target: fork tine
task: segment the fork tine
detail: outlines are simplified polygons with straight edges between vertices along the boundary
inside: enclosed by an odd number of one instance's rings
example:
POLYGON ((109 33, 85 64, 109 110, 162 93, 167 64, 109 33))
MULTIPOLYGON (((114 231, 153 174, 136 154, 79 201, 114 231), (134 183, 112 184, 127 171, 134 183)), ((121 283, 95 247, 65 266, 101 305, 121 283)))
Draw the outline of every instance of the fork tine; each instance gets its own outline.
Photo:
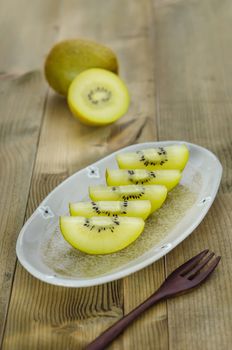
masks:
POLYGON ((206 264, 210 261, 215 254, 212 251, 212 253, 199 264, 198 264, 191 270, 186 274, 180 274, 183 276, 189 279, 193 278, 206 264))
POLYGON ((177 275, 181 274, 181 275, 186 273, 194 267, 209 251, 209 249, 206 249, 195 256, 193 257, 189 260, 180 266, 170 274, 167 278, 173 277, 177 275))
POLYGON ((221 258, 221 256, 219 256, 214 259, 214 260, 210 265, 208 269, 200 273, 190 281, 194 282, 194 286, 195 285, 202 283, 214 270, 217 266, 221 258))

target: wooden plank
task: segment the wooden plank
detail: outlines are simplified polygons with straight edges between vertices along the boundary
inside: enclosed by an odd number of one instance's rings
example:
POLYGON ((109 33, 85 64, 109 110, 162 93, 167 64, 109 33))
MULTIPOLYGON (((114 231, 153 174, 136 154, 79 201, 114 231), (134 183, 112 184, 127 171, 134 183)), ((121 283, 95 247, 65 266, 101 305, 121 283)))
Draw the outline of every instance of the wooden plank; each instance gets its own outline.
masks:
POLYGON ((0 185, 1 196, 0 209, 0 238, 1 242, 0 253, 0 344, 2 336, 10 293, 16 258, 14 249, 17 236, 24 219, 30 184, 44 107, 47 91, 42 74, 37 70, 38 62, 44 54, 44 50, 51 44, 51 36, 55 36, 53 31, 48 37, 45 34, 52 22, 48 23, 47 18, 52 12, 55 19, 56 10, 55 2, 47 1, 46 14, 40 1, 35 1, 31 4, 24 0, 20 0, 17 4, 17 11, 15 11, 16 5, 14 1, 1 1, 0 26, 0 38, 2 47, 0 61, 0 147, 0 176, 1 180, 0 185), (39 18, 42 29, 38 27, 38 20, 33 22, 33 17, 39 18))
MULTIPOLYGON (((73 1, 62 1, 60 9, 61 17, 59 24, 60 30, 60 38, 73 37, 75 33, 107 44, 115 50, 120 60, 120 71, 131 92, 132 102, 129 113, 115 124, 101 128, 90 128, 82 125, 71 117, 64 99, 50 92, 40 139, 27 212, 28 217, 44 196, 59 182, 66 176, 109 153, 132 143, 152 140, 156 139, 156 131, 154 113, 154 81, 152 75, 151 42, 149 38, 148 17, 149 8, 139 1, 133 3, 115 0, 105 1, 85 0, 73 1), (136 20, 136 27, 127 19, 136 20), (136 53, 139 47, 139 54, 136 53)), ((140 302, 153 291, 164 277, 164 266, 162 260, 153 267, 145 270, 126 279, 125 284, 121 281, 110 283, 102 286, 75 290, 48 286, 34 279, 19 264, 17 267, 3 345, 3 349, 31 349, 36 348, 57 349, 81 349, 101 332, 131 308, 140 302)), ((158 335, 162 333, 167 337, 166 306, 162 305, 146 315, 138 330, 138 324, 130 328, 122 339, 118 339, 112 346, 113 349, 140 349, 150 344, 160 343, 158 335), (147 326, 151 321, 151 327, 147 333, 147 326), (142 336, 145 331, 150 340, 142 336)))
POLYGON ((25 74, 16 78, 0 80, 0 143, 0 191, 1 195, 0 208, 0 271, 0 342, 1 339, 7 307, 15 265, 16 257, 14 248, 18 232, 23 223, 35 155, 43 108, 43 100, 45 97, 42 87, 41 73, 35 72, 31 74, 25 74))
MULTIPOLYGON (((166 304, 165 302, 153 307, 145 313, 126 330, 121 337, 123 341, 123 349, 147 349, 151 350, 156 349, 168 349, 168 322, 166 304)), ((165 273, 162 259, 148 267, 129 277, 124 280, 124 308, 126 314, 141 303, 157 290, 165 278, 165 273)))
POLYGON ((13 0, 1 0, 1 10, 0 14, 1 20, 0 40, 1 44, 0 67, 0 74, 20 74, 27 73, 36 69, 41 69, 41 65, 48 50, 57 35, 59 31, 58 23, 59 13, 59 6, 57 6, 57 1, 49 0, 45 2, 37 0, 30 2, 26 0, 18 0, 17 3, 13 0))
POLYGON ((216 153, 223 164, 224 172, 220 192, 213 206, 204 221, 194 233, 171 253, 167 257, 167 268, 168 272, 199 251, 207 247, 222 255, 222 261, 218 269, 212 277, 204 286, 188 295, 183 296, 168 303, 169 345, 171 349, 185 350, 196 349, 229 349, 232 341, 232 309, 230 300, 232 275, 230 267, 232 263, 231 215, 230 215, 232 199, 231 192, 231 170, 232 153, 231 149, 232 127, 231 119, 232 97, 232 66, 230 57, 232 53, 230 28, 232 19, 232 4, 230 0, 215 1, 217 0, 164 1, 154 0, 155 30, 156 34, 155 41, 156 81, 158 93, 159 111, 159 139, 175 139, 191 141, 207 147, 216 153))

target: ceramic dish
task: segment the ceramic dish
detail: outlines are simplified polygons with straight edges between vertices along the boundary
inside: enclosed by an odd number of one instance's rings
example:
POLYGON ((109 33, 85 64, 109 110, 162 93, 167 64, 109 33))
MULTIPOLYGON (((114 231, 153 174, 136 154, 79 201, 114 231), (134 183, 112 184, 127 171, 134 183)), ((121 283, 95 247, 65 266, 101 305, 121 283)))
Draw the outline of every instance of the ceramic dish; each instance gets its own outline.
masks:
POLYGON ((51 192, 39 206, 24 226, 19 235, 16 248, 18 259, 27 271, 40 280, 51 284, 70 287, 79 287, 92 286, 119 279, 143 268, 154 262, 166 254, 186 238, 200 223, 209 209, 216 195, 220 183, 222 172, 222 167, 216 156, 206 149, 196 145, 185 142, 173 141, 153 142, 133 145, 120 150, 79 171, 67 179, 51 192), (59 216, 68 214, 68 206, 69 202, 88 200, 88 185, 105 184, 105 168, 118 168, 114 155, 121 152, 136 151, 152 147, 157 147, 185 143, 190 150, 190 159, 184 171, 180 184, 168 194, 168 198, 162 208, 153 214, 146 222, 145 229, 141 236, 132 244, 123 250, 114 254, 94 256, 82 253, 70 246, 63 238, 59 229, 59 216))

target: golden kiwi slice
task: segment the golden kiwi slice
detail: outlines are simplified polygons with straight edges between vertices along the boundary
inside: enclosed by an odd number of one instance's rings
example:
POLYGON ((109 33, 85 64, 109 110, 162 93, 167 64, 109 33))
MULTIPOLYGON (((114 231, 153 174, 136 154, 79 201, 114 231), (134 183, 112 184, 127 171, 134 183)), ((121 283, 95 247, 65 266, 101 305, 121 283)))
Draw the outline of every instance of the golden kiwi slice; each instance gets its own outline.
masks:
POLYGON ((135 152, 121 153, 116 155, 116 157, 118 164, 121 169, 144 169, 148 170, 165 169, 176 169, 183 170, 189 158, 189 151, 185 144, 172 145, 171 146, 154 148, 146 149, 135 152))
POLYGON ((151 211, 151 204, 149 200, 143 200, 139 201, 133 200, 135 201, 100 201, 82 202, 70 203, 69 208, 71 216, 83 216, 89 218, 95 216, 119 216, 140 217, 145 220, 149 215, 151 211))
POLYGON ((181 170, 160 170, 148 171, 144 169, 127 170, 121 169, 106 169, 106 180, 108 185, 113 186, 128 185, 132 184, 139 185, 152 185, 154 184, 165 185, 169 191, 170 190, 173 189, 179 182, 181 178, 181 170))
POLYGON ((115 74, 109 71, 103 69, 99 69, 89 69, 83 72, 76 77, 71 84, 68 91, 68 104, 74 116, 80 119, 84 123, 90 125, 104 125, 112 123, 124 115, 128 109, 130 100, 128 90, 123 81, 115 74))
POLYGON ((151 204, 151 213, 161 207, 165 200, 167 195, 167 188, 162 185, 138 185, 116 186, 111 186, 98 185, 94 186, 89 186, 89 194, 90 198, 94 201, 110 201, 121 200, 125 201, 130 200, 150 200, 151 204))
POLYGON ((115 252, 124 248, 137 239, 144 229, 144 221, 142 218, 130 217, 104 217, 106 216, 88 218, 77 216, 64 216, 60 218, 60 228, 65 240, 75 248, 89 254, 107 254, 115 252))

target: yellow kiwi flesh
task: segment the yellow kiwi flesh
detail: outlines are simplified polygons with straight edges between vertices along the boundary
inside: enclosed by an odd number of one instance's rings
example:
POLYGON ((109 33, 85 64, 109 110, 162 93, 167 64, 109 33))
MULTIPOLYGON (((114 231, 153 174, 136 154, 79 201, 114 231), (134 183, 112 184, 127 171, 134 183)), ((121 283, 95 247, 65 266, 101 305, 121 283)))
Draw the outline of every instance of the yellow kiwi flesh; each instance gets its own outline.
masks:
POLYGON ((118 217, 114 218, 110 217, 96 217, 88 218, 76 216, 64 216, 60 218, 60 228, 65 240, 75 248, 89 254, 107 254, 116 252, 126 247, 136 240, 142 232, 144 228, 144 223, 143 219, 134 217, 118 217))
POLYGON ((128 111, 130 100, 128 89, 122 80, 115 74, 103 69, 88 69, 77 76, 70 85, 68 93, 68 104, 74 116, 81 120, 84 124, 91 125, 106 125, 112 123, 124 115, 128 111))
POLYGON ((138 201, 108 201, 84 202, 70 203, 69 208, 71 216, 83 216, 89 218, 95 216, 123 216, 136 217, 140 217, 145 220, 149 215, 151 211, 151 204, 149 200, 144 200, 138 201))
POLYGON ((71 83, 76 76, 85 70, 91 68, 102 68, 113 72, 117 74, 118 72, 118 63, 117 58, 113 51, 109 48, 93 41, 81 39, 73 39, 59 42, 50 51, 46 59, 44 69, 46 78, 50 86, 57 92, 65 96, 67 96, 68 89, 71 83))
POLYGON ((175 187, 179 182, 181 178, 181 174, 180 170, 160 170, 148 171, 144 169, 127 170, 121 169, 106 169, 106 181, 109 186, 115 186, 135 184, 136 185, 152 185, 154 184, 165 185, 169 191, 175 187))
POLYGON ((179 145, 173 145, 165 147, 154 148, 146 149, 139 151, 135 152, 121 153, 116 156, 118 164, 121 169, 144 169, 148 170, 165 169, 176 169, 183 170, 189 158, 189 151, 185 144, 181 144, 179 145))
POLYGON ((89 186, 89 195, 91 199, 95 201, 99 201, 104 200, 102 201, 121 200, 150 200, 151 204, 151 212, 153 212, 161 207, 165 200, 167 195, 167 188, 162 185, 138 185, 116 186, 111 186, 98 185, 94 186, 89 186))

